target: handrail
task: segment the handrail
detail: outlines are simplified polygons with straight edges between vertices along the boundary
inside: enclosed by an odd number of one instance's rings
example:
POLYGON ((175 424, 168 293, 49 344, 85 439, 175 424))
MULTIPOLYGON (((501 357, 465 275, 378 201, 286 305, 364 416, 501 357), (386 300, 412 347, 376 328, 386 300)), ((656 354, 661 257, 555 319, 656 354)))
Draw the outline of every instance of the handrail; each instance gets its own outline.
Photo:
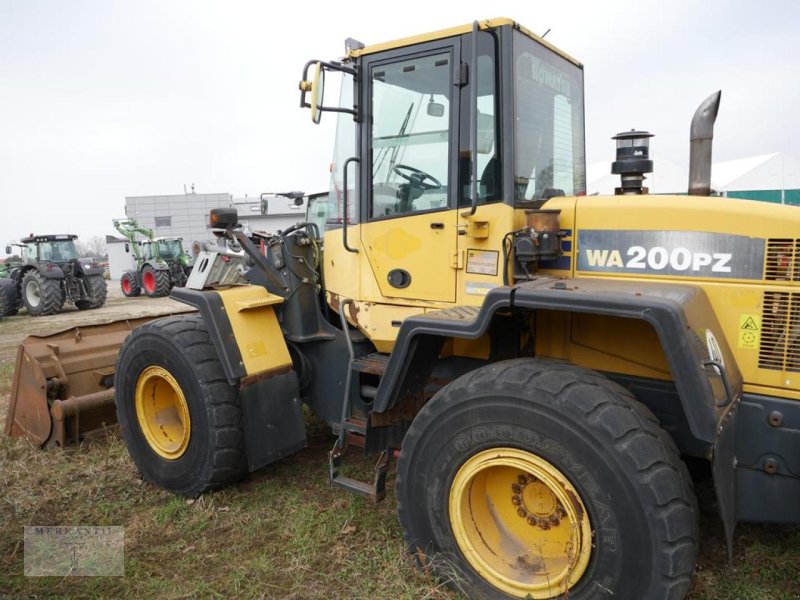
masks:
POLYGON ((349 252, 358 253, 358 249, 349 246, 347 238, 347 229, 349 213, 348 212, 348 167, 351 162, 360 163, 360 158, 356 157, 350 157, 344 162, 343 169, 343 204, 342 208, 343 212, 343 217, 342 221, 343 225, 343 229, 342 236, 344 248, 349 252))

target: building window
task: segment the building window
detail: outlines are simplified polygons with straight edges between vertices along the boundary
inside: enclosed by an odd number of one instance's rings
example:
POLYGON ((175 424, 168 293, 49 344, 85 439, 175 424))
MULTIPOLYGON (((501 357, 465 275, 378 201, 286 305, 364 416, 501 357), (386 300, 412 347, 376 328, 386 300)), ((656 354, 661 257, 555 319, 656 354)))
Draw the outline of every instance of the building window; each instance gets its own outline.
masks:
POLYGON ((171 227, 171 216, 161 217, 156 216, 155 219, 155 227, 171 227))

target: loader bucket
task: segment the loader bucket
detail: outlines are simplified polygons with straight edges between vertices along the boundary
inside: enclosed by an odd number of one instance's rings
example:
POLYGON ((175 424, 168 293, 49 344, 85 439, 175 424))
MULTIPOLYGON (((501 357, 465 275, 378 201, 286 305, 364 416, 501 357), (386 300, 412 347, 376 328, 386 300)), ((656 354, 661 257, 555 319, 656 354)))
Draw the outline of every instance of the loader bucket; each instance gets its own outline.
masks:
POLYGON ((43 447, 65 447, 79 443, 86 435, 117 423, 113 388, 116 359, 123 342, 133 329, 157 317, 142 318, 116 321, 105 324, 75 327, 46 336, 30 335, 19 346, 4 433, 13 437, 27 437, 43 447))

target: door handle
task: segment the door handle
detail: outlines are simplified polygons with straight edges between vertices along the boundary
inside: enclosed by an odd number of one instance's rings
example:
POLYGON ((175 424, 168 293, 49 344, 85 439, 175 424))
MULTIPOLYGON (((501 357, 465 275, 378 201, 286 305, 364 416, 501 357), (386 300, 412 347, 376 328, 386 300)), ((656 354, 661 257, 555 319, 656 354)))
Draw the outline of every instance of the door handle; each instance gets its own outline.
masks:
POLYGON ((433 229, 444 229, 444 223, 437 222, 433 222, 431 223, 430 224, 430 228, 433 229))

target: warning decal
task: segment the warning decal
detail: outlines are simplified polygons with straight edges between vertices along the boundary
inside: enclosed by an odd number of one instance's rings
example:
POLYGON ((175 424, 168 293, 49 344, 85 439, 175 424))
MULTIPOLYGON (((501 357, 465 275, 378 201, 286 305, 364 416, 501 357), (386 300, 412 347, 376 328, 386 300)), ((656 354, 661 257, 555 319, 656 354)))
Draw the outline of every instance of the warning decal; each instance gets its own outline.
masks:
POLYGON ((742 314, 740 317, 738 335, 738 347, 745 349, 758 349, 760 344, 761 325, 760 320, 760 316, 755 314, 742 314))

